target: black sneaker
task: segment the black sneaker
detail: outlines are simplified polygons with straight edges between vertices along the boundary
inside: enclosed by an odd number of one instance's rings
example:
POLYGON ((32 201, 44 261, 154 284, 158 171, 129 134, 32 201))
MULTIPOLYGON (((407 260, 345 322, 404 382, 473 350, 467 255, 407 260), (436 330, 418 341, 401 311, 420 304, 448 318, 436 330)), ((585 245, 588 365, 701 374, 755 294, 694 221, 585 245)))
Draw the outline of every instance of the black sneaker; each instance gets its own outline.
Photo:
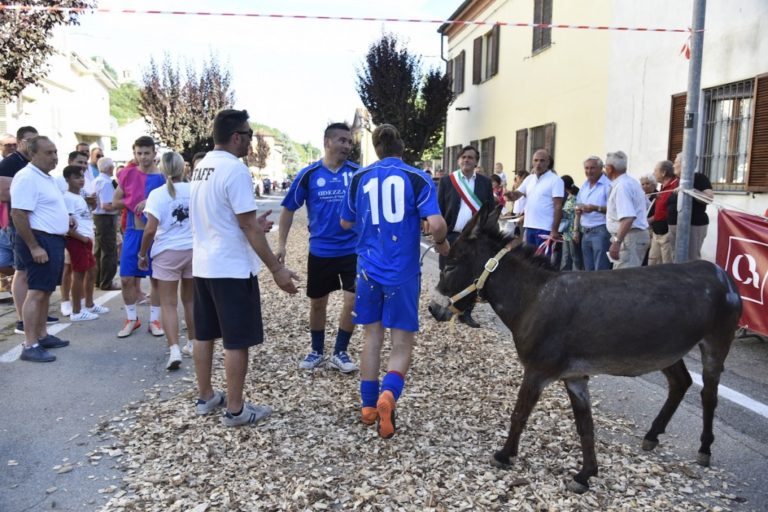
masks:
POLYGON ((47 316, 46 323, 47 325, 51 325, 55 324, 59 322, 59 318, 51 316, 47 316))
POLYGON ((65 347, 70 344, 70 340, 63 340, 53 335, 48 334, 45 337, 38 339, 38 344, 45 349, 49 349, 65 347))
POLYGON ((45 350, 42 346, 38 344, 37 346, 29 348, 23 347, 20 359, 25 361, 36 362, 53 362, 57 358, 45 350))
POLYGON ((24 334, 24 326, 23 321, 17 321, 16 324, 14 331, 17 334, 24 334))

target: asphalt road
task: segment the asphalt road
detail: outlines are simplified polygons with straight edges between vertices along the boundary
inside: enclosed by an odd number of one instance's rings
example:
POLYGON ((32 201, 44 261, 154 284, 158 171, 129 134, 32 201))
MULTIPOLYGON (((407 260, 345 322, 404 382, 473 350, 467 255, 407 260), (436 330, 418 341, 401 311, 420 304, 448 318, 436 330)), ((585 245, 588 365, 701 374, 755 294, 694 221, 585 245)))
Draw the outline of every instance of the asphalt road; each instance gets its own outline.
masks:
MULTIPOLYGON (((167 356, 164 339, 153 337, 143 329, 123 341, 115 337, 123 318, 122 302, 117 292, 100 293, 98 300, 113 310, 99 320, 77 324, 59 324, 51 328, 73 344, 54 353, 60 358, 53 364, 33 364, 13 360, 22 337, 13 333, 13 315, 7 306, 0 311, 0 362, 0 434, 0 512, 51 510, 89 511, 99 509, 106 501, 113 486, 118 486, 121 475, 114 463, 120 449, 98 427, 105 422, 130 423, 130 404, 150 396, 173 394, 193 389, 192 361, 185 357, 181 370, 170 374, 163 369, 167 356)), ((768 404, 768 344, 754 339, 735 342, 720 384, 755 401, 752 405, 737 395, 733 399, 721 398, 717 413, 712 465, 734 475, 728 480, 735 485, 722 491, 734 497, 732 510, 768 510, 768 417, 760 413, 760 405, 768 404)), ((639 445, 646 428, 661 406, 666 392, 663 375, 657 373, 634 379, 599 376, 593 379, 591 390, 596 409, 632 420, 637 426, 635 438, 625 441, 639 445)), ((700 387, 692 386, 657 449, 661 460, 668 451, 694 464, 701 426, 700 387)), ((505 329, 487 305, 480 305, 475 316, 483 323, 505 329)), ((423 267, 427 283, 436 283, 438 275, 435 254, 428 254, 423 267)), ((281 196, 270 196, 259 200, 261 210, 272 209, 276 220, 281 196)), ((693 353, 685 360, 690 370, 699 373, 698 354, 693 353)), ((599 420, 596 425, 598 438, 615 435, 600 428, 599 420)), ((148 318, 148 308, 142 307, 139 314, 142 321, 148 318)))

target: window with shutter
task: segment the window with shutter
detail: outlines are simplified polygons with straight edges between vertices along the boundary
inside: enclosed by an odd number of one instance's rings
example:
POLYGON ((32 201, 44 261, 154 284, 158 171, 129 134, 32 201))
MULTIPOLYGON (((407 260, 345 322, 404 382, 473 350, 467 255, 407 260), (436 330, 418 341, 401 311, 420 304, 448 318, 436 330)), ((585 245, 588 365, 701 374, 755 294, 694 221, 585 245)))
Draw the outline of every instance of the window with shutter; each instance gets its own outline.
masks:
POLYGON ((456 89, 456 83, 453 72, 455 65, 457 59, 452 59, 447 61, 446 66, 446 76, 448 80, 451 85, 451 90, 455 95, 457 94, 456 89))
POLYGON ((687 93, 683 93, 672 96, 670 118, 669 138, 667 159, 673 162, 678 153, 682 152, 683 144, 684 118, 687 93))
POLYGON ((473 50, 473 84, 479 84, 482 80, 482 62, 483 36, 474 39, 473 50))
POLYGON ((464 85, 465 63, 465 52, 466 51, 462 50, 455 60, 454 74, 455 86, 455 95, 458 95, 464 92, 464 85))
POLYGON ((493 35, 491 48, 492 52, 491 67, 491 76, 494 76, 498 73, 499 65, 500 33, 501 29, 500 25, 495 25, 492 31, 493 35))
POLYGON ((768 191, 768 74, 764 74, 757 77, 755 81, 753 126, 752 127, 748 165, 748 187, 750 191, 768 191))
POLYGON ((484 171, 485 174, 489 176, 493 171, 495 160, 495 137, 490 137, 480 141, 480 155, 481 153, 480 165, 484 171))
POLYGON ((527 151, 528 129, 516 130, 515 164, 515 171, 523 171, 528 169, 527 160, 527 151))
MULTIPOLYGON (((534 24, 552 24, 552 15, 553 9, 552 0, 534 0, 534 24)), ((533 39, 532 52, 535 54, 551 46, 551 27, 543 28, 535 27, 533 30, 533 39)))

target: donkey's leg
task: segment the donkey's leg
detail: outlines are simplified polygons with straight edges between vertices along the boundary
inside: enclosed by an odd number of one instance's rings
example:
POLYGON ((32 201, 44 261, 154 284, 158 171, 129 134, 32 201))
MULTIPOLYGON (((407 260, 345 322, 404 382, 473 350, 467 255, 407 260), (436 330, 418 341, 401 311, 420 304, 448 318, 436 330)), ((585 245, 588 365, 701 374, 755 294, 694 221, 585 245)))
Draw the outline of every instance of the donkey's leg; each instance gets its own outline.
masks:
POLYGON ((729 351, 733 336, 733 330, 728 328, 725 332, 707 336, 700 344, 702 359, 702 372, 703 388, 701 392, 703 415, 703 429, 700 439, 701 443, 698 453, 697 462, 701 465, 706 467, 710 466, 711 452, 711 446, 714 440, 713 427, 714 412, 718 402, 718 389, 720 377, 724 369, 724 361, 729 351))
POLYGON ((593 421, 591 413, 591 404, 588 386, 588 376, 566 379, 564 383, 569 396, 574 414, 577 430, 581 441, 583 464, 581 471, 575 476, 572 482, 568 482, 567 486, 572 492, 583 493, 589 489, 589 477, 598 475, 598 468, 595 454, 593 421))
POLYGON ((643 450, 649 451, 654 449, 658 444, 658 435, 664 432, 669 422, 682 400, 687 390, 692 385, 692 379, 682 359, 672 365, 662 370, 668 381, 668 396, 662 408, 657 416, 654 420, 649 431, 645 435, 642 446, 643 450))
POLYGON ((510 456, 517 456, 520 435, 525 426, 531 412, 538 400, 544 388, 549 381, 538 374, 533 375, 528 371, 524 371, 524 376, 511 417, 511 423, 508 437, 502 449, 494 454, 493 460, 493 464, 499 467, 506 469, 510 468, 510 456))

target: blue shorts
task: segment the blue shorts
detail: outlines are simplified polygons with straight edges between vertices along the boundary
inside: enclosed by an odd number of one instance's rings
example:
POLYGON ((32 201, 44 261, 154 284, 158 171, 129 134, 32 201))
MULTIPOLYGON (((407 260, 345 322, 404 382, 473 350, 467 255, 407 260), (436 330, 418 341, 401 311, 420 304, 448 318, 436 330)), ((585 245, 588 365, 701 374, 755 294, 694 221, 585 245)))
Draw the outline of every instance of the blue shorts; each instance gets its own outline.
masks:
POLYGON ((0 229, 0 267, 10 267, 14 266, 14 255, 13 244, 9 235, 7 227, 6 229, 0 229))
POLYGON ((36 290, 48 292, 53 292, 60 283, 64 265, 64 252, 66 241, 64 236, 47 234, 39 231, 32 231, 38 243, 48 253, 48 261, 43 264, 35 263, 27 245, 20 236, 16 236, 14 245, 16 257, 22 262, 27 273, 27 282, 29 290, 36 290))
POLYGON ((411 332, 417 332, 419 328, 418 313, 418 304, 420 289, 420 274, 399 285, 383 285, 366 276, 358 264, 355 300, 353 315, 354 323, 363 325, 379 322, 386 328, 393 328, 411 332))
POLYGON ((123 245, 120 260, 120 277, 147 277, 151 275, 151 257, 148 256, 149 262, 149 271, 141 270, 138 266, 138 254, 144 232, 145 231, 129 228, 124 232, 123 245))

